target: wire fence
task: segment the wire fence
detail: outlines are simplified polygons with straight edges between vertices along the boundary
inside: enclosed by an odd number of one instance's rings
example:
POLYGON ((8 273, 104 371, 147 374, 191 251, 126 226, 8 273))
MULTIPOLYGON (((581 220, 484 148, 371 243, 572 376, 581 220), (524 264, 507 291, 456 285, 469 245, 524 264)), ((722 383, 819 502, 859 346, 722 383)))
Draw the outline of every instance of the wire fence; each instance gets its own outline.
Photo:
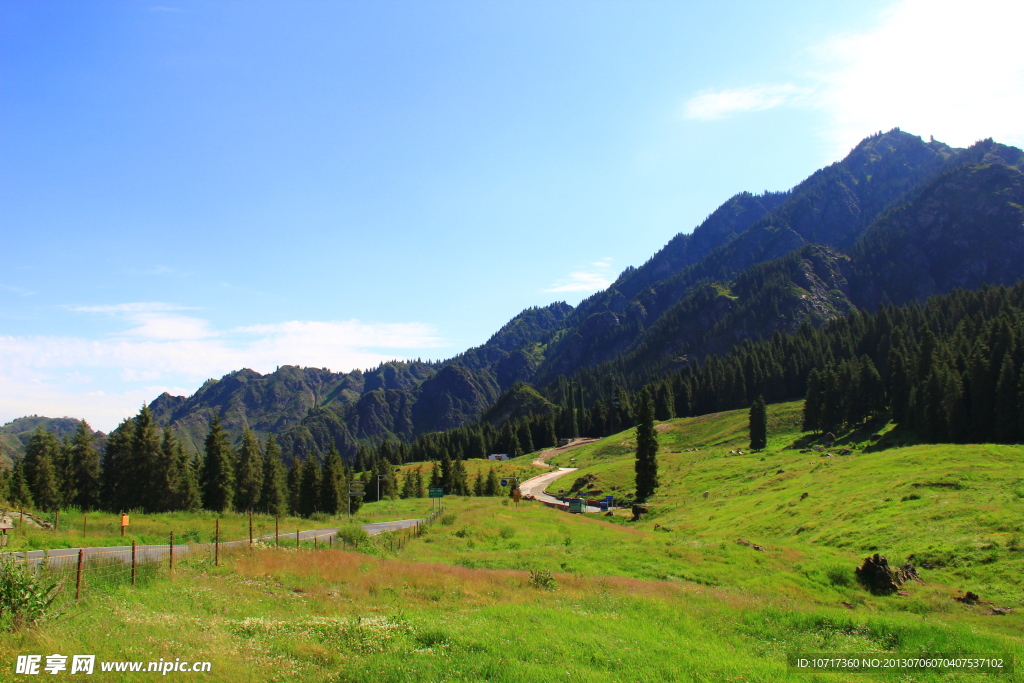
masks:
MULTIPOLYGON (((282 531, 278 526, 273 533, 258 534, 251 530, 248 536, 227 540, 221 537, 220 520, 216 520, 210 542, 196 542, 192 533, 187 541, 176 540, 173 532, 168 533, 167 544, 140 544, 133 540, 131 546, 14 551, 0 554, 0 570, 19 571, 32 576, 40 586, 55 586, 58 596, 55 605, 81 600, 85 595, 103 595, 124 586, 134 586, 148 583, 156 579, 173 579, 176 570, 221 566, 231 555, 253 549, 280 547, 315 551, 332 549, 355 550, 364 544, 363 540, 336 528, 309 530, 282 531)), ((374 546, 381 551, 395 553, 405 548, 409 541, 422 535, 425 527, 437 519, 441 512, 432 512, 427 518, 415 520, 415 524, 399 528, 375 528, 382 525, 366 525, 373 528, 366 533, 374 537, 374 546)))

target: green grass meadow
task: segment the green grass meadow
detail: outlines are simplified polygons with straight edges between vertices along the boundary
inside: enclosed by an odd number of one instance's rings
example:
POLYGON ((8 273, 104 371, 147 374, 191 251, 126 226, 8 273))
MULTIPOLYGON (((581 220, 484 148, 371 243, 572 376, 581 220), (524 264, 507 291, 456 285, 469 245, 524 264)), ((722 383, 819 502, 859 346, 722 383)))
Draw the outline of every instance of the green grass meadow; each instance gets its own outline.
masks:
MULTIPOLYGON (((951 681, 1024 680, 1022 675, 909 671, 826 673, 788 671, 785 657, 794 652, 896 656, 1011 654, 1024 665, 1021 572, 1024 567, 1024 447, 986 445, 881 447, 878 439, 854 436, 832 449, 802 453, 809 440, 799 432, 800 403, 769 406, 770 443, 763 452, 748 453, 745 410, 659 424, 661 486, 639 522, 627 515, 569 515, 532 502, 515 503, 505 498, 444 498, 445 512, 401 549, 385 537, 364 542, 357 551, 260 547, 225 552, 220 568, 203 555, 179 563, 173 576, 155 568, 135 587, 113 578, 86 591, 81 604, 64 601, 59 617, 0 639, 1 680, 31 679, 11 673, 17 654, 96 654, 99 660, 208 659, 212 673, 169 676, 222 681, 615 681, 951 681), (857 583, 852 570, 875 551, 899 565, 911 558, 924 581, 904 584, 906 595, 874 596, 857 583), (952 599, 968 589, 980 595, 982 602, 971 606, 952 599), (1015 608, 1007 614, 991 614, 995 606, 1015 608)), ((627 498, 633 491, 631 431, 556 454, 551 463, 582 468, 550 488, 565 488, 580 476, 594 474, 586 489, 627 498)), ((430 510, 427 500, 398 500, 366 505, 358 522, 420 515, 430 510)), ((153 673, 96 674, 101 680, 152 680, 153 673)))

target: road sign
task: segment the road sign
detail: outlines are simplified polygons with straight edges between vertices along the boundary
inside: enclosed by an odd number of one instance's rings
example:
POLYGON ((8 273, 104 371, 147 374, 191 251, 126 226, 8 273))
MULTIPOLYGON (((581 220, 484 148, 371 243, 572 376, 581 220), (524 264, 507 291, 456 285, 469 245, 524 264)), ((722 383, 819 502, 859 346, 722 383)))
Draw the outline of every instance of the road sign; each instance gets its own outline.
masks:
POLYGON ((513 491, 512 495, 513 501, 517 503, 519 502, 521 498, 521 494, 519 489, 517 488, 513 491))
POLYGON ((429 498, 443 498, 444 493, 443 488, 429 488, 429 498))
POLYGON ((365 486, 364 482, 358 481, 350 481, 349 484, 349 497, 355 497, 364 496, 365 492, 364 490, 365 486))
POLYGON ((605 501, 611 506, 614 502, 614 496, 610 495, 609 495, 605 497, 605 501))
POLYGON ((500 485, 503 487, 507 486, 508 482, 505 478, 500 481, 500 485))

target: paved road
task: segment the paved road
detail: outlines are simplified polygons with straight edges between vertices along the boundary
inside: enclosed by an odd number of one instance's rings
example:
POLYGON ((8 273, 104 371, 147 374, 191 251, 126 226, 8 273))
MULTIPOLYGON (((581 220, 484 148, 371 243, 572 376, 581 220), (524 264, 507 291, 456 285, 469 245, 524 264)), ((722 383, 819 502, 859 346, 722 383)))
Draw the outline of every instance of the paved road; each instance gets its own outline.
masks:
MULTIPOLYGON (((130 562, 132 546, 126 546, 81 548, 85 560, 111 559, 130 562)), ((365 524, 360 526, 370 535, 411 527, 427 520, 420 518, 365 524)), ((337 532, 338 528, 325 528, 280 534, 280 541, 283 546, 290 540, 294 543, 297 532, 300 541, 318 538, 324 543, 337 532)), ((136 559, 138 563, 157 561, 167 557, 171 546, 165 545, 136 545, 136 559)), ((55 567, 76 564, 80 548, 65 548, 48 550, 50 565, 55 567)), ((3 555, 18 559, 27 558, 31 564, 36 564, 42 560, 46 551, 37 550, 5 553, 3 555)), ((190 552, 192 548, 188 543, 179 545, 176 542, 174 552, 176 558, 190 552)), ((222 542, 221 547, 231 547, 248 544, 248 539, 222 542)), ((254 540, 274 542, 275 538, 273 533, 254 538, 254 540)), ((195 544, 201 548, 210 544, 195 544)))
MULTIPOLYGON (((520 489, 524 495, 529 494, 542 501, 562 504, 557 498, 544 492, 546 488, 556 480, 579 469, 577 468, 558 468, 560 469, 539 475, 520 484, 520 489)), ((548 467, 545 459, 591 442, 597 439, 581 440, 565 447, 545 450, 532 462, 536 467, 548 467)), ((589 513, 600 512, 600 508, 592 506, 585 506, 585 511, 589 513)))

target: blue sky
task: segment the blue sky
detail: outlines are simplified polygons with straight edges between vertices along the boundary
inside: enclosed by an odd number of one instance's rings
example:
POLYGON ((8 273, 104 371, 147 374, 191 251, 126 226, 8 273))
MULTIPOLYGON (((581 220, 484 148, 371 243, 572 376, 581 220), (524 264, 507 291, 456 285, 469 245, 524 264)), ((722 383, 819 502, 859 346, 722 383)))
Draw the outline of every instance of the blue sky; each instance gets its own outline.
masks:
POLYGON ((863 136, 894 127, 962 146, 984 137, 1024 146, 1024 58, 1018 44, 1024 12, 1017 2, 653 2, 65 2, 7 0, 0 5, 0 220, 4 250, 0 278, 0 423, 26 414, 73 415, 107 431, 163 391, 189 395, 205 380, 244 366, 265 373, 287 363, 349 371, 396 357, 446 358, 483 341, 524 307, 580 299, 607 285, 624 267, 641 264, 677 232, 688 232, 732 193, 785 189, 848 151, 863 136))

